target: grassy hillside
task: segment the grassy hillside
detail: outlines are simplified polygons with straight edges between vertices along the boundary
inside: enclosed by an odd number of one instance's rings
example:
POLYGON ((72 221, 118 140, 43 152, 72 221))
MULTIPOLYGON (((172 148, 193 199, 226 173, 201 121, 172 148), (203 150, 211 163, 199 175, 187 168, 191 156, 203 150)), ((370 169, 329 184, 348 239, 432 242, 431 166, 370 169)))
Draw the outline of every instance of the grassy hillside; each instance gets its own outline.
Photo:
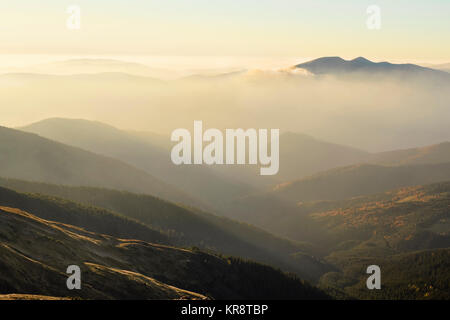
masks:
MULTIPOLYGON (((296 187, 303 181, 310 181, 309 176, 314 174, 327 175, 327 179, 332 179, 338 170, 333 168, 349 165, 360 172, 353 174, 378 176, 379 172, 364 172, 371 169, 381 171, 382 167, 376 169, 368 165, 354 165, 363 162, 378 165, 402 165, 450 163, 450 142, 424 147, 378 153, 369 153, 365 151, 345 146, 322 141, 307 135, 288 132, 283 133, 280 138, 280 171, 276 176, 260 177, 256 166, 222 166, 174 166, 169 159, 171 143, 168 136, 162 144, 160 136, 130 133, 99 122, 76 119, 51 118, 32 124, 20 129, 57 141, 116 158, 144 170, 157 178, 181 189, 206 203, 217 211, 226 214, 228 202, 240 197, 256 193, 267 186, 288 181, 282 188, 291 197, 295 197, 296 187), (292 185, 293 191, 289 190, 292 185)), ((313 196, 317 199, 329 199, 319 192, 323 189, 322 185, 317 187, 309 185, 299 191, 306 194, 309 199, 313 196)), ((405 185, 401 176, 398 183, 388 187, 393 188, 405 185)), ((429 183, 437 180, 423 181, 424 179, 406 184, 429 183)), ((374 188, 362 194, 369 194, 383 190, 374 188)), ((350 176, 341 178, 351 183, 359 181, 348 180, 350 176)), ((352 175, 346 167, 346 174, 352 175)), ((394 180, 399 177, 395 176, 390 181, 394 180)))
POLYGON ((90 232, 73 226, 42 219, 16 208, 0 207, 0 248, 1 256, 0 267, 3 271, 0 276, 0 294, 39 295, 58 297, 68 296, 89 299, 203 299, 207 297, 219 299, 313 299, 328 298, 323 292, 294 277, 284 274, 269 267, 237 259, 220 257, 201 252, 153 244, 137 240, 125 240, 90 232), (74 264, 82 268, 82 290, 68 291, 65 284, 67 266, 74 264))
POLYGON ((143 171, 117 160, 72 147, 40 137, 36 135, 3 127, 0 127, 0 175, 6 177, 72 185, 84 185, 106 187, 147 193, 170 200, 192 204, 199 204, 199 202, 186 195, 181 191, 157 179, 143 171))
POLYGON ((38 217, 76 226, 95 232, 109 235, 121 238, 130 238, 159 243, 170 244, 169 237, 155 229, 134 219, 125 217, 104 209, 96 207, 82 205, 68 200, 43 195, 31 194, 22 194, 6 188, 0 187, 0 205, 2 206, 19 208, 26 211, 32 211, 38 217))
POLYGON ((202 166, 180 167, 172 164, 168 155, 172 144, 167 136, 162 143, 160 137, 149 134, 127 132, 102 123, 78 119, 51 118, 21 128, 21 129, 56 141, 120 159, 137 167, 145 170, 162 180, 189 190, 197 197, 203 197, 204 202, 209 200, 214 204, 244 194, 252 192, 255 187, 294 178, 300 178, 324 170, 339 166, 351 164, 361 161, 369 156, 367 152, 350 147, 324 142, 307 135, 287 132, 280 136, 280 157, 283 161, 278 174, 274 177, 259 177, 258 168, 251 166, 234 167, 202 166))
MULTIPOLYGON (((68 207, 74 207, 81 211, 82 207, 70 201, 75 201, 94 208, 89 208, 90 212, 105 211, 100 207, 144 225, 152 230, 159 230, 171 243, 184 247, 197 247, 222 253, 247 258, 276 266, 289 271, 294 272, 309 280, 315 281, 325 272, 333 269, 319 259, 314 257, 314 247, 304 243, 298 243, 276 237, 267 232, 249 225, 196 210, 182 207, 174 204, 151 196, 113 190, 95 188, 62 186, 0 178, 0 185, 23 192, 46 194, 58 198, 50 200, 47 196, 35 195, 23 195, 4 189, 5 197, 0 191, 0 204, 31 210, 40 216, 41 212, 46 218, 80 226, 92 231, 101 232, 117 236, 104 229, 91 229, 89 223, 79 224, 86 221, 83 217, 84 211, 78 215, 80 220, 61 220, 59 210, 65 212, 68 207), (30 198, 40 200, 31 202, 30 198), (66 206, 57 206, 60 202, 66 206)), ((148 240, 136 234, 131 234, 134 238, 148 240)), ((117 222, 113 229, 120 228, 121 224, 117 222)), ((96 220, 93 224, 102 223, 96 220)))

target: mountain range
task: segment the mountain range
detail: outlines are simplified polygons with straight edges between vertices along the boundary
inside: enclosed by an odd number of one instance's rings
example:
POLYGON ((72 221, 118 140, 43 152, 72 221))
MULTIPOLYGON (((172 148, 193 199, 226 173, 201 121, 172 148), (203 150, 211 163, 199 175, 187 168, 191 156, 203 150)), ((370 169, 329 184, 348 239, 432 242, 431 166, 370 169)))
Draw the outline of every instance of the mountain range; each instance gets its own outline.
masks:
POLYGON ((97 154, 74 147, 66 145, 25 132, 4 127, 0 127, 0 175, 4 177, 12 177, 21 179, 72 185, 100 186, 152 194, 163 198, 194 205, 200 203, 175 187, 171 186, 147 173, 119 160, 97 154))
MULTIPOLYGON (((181 167, 173 165, 169 156, 172 144, 169 137, 141 132, 131 132, 118 129, 100 122, 77 119, 50 118, 17 129, 36 134, 46 138, 119 159, 146 171, 160 179, 189 190, 197 197, 205 196, 203 201, 211 200, 215 203, 243 193, 251 193, 260 186, 263 179, 258 179, 257 169, 253 170, 246 166, 244 170, 224 168, 217 166, 200 166, 181 167)), ((338 166, 350 164, 364 160, 370 153, 354 148, 325 142, 305 134, 283 132, 280 138, 280 158, 282 162, 279 174, 275 177, 267 177, 265 184, 280 182, 295 177, 299 178, 307 175, 338 166)))
POLYGON ((20 128, 21 130, 37 134, 43 137, 84 149, 93 152, 118 159, 135 167, 143 170, 160 180, 171 185, 195 198, 212 207, 216 204, 235 197, 240 194, 253 192, 254 188, 247 184, 239 183, 216 172, 207 166, 178 166, 172 163, 170 156, 171 143, 168 136, 162 143, 157 135, 129 132, 98 122, 79 119, 70 119, 55 118, 45 120, 20 128))
POLYGON ((136 239, 181 247, 197 247, 201 249, 244 258, 269 264, 297 274, 310 281, 317 281, 324 271, 332 269, 329 265, 325 264, 317 257, 313 245, 305 243, 299 243, 274 236, 267 232, 249 225, 191 208, 186 208, 148 195, 136 194, 121 191, 88 187, 74 187, 0 178, 0 185, 8 189, 0 189, 0 205, 11 207, 18 207, 26 211, 33 211, 36 216, 69 224, 91 231, 118 237, 136 239), (32 193, 28 195, 12 191, 32 193))
MULTIPOLYGON (((263 189, 272 189, 270 198, 273 202, 267 208, 273 209, 274 204, 278 202, 274 197, 288 198, 294 200, 314 200, 309 195, 313 196, 317 199, 332 199, 332 189, 344 196, 368 194, 391 188, 416 184, 436 182, 446 178, 444 163, 450 163, 450 143, 446 142, 424 147, 373 153, 342 145, 325 142, 304 134, 285 132, 280 135, 280 171, 276 176, 260 177, 255 166, 174 166, 170 160, 170 138, 157 135, 124 131, 102 123, 85 120, 54 118, 35 123, 19 129, 50 139, 121 160, 189 193, 190 197, 203 203, 205 208, 213 210, 224 215, 234 212, 233 218, 242 218, 243 212, 253 207, 242 204, 246 199, 265 198, 268 193, 263 189), (402 167, 400 166, 424 164, 426 167, 402 167), (366 184, 367 179, 381 182, 366 184), (238 203, 238 208, 234 208, 233 203, 238 203), (348 185, 349 191, 341 186, 348 185), (434 163, 443 165, 433 167, 434 163)), ((102 185, 106 187, 117 188, 110 185, 102 185)), ((125 188, 131 192, 136 189, 125 188)), ((259 203, 268 203, 264 201, 255 201, 259 203)))
MULTIPOLYGON (((108 60, 74 60, 40 67, 54 69, 52 74, 5 74, 0 76, 2 103, 20 100, 19 108, 33 104, 37 111, 46 103, 59 107, 63 100, 86 111, 98 105, 112 112, 138 101, 146 103, 138 107, 157 115, 150 126, 165 121, 160 115, 173 101, 165 100, 164 95, 179 93, 182 106, 200 102, 196 90, 208 92, 207 107, 213 101, 220 112, 221 103, 258 101, 258 109, 249 108, 251 117, 259 118, 255 110, 277 123, 279 114, 301 123, 291 112, 298 102, 322 101, 310 107, 319 115, 338 118, 345 109, 355 118, 356 132, 369 136, 370 123, 380 113, 394 147, 406 123, 419 132, 414 136, 405 135, 411 148, 381 148, 384 152, 374 152, 368 143, 357 149, 351 139, 331 139, 345 144, 333 143, 293 130, 282 130, 280 138, 280 171, 276 176, 260 177, 255 166, 174 166, 170 160, 171 143, 168 136, 149 132, 120 129, 105 123, 80 119, 51 118, 13 129, 0 126, 0 295, 0 299, 328 299, 449 299, 450 285, 450 145, 446 120, 446 95, 450 74, 431 68, 410 64, 376 63, 361 57, 351 60, 334 57, 324 57, 281 70, 224 72, 213 75, 200 74, 174 81, 163 81, 152 75, 166 70, 153 70, 144 65, 108 60), (69 291, 65 287, 67 265, 78 264, 83 271, 83 291, 69 291), (366 287, 366 266, 378 264, 383 272, 383 290, 368 291, 366 287), (363 99, 386 94, 411 100, 399 109, 400 122, 391 121, 392 110, 399 106, 389 100, 365 104, 363 99), (266 115, 268 105, 280 106, 273 115, 266 115), (313 93, 304 100, 289 99, 309 93, 313 93), (341 105, 332 99, 346 95, 341 105), (345 91, 330 92, 332 84, 345 91), (365 117, 360 119, 356 114, 361 109, 365 117), (323 107, 331 102, 337 109, 323 107), (280 88, 282 94, 271 96, 280 88), (243 91, 235 94, 245 84, 243 91)), ((348 127, 333 127, 331 121, 318 137, 331 137, 348 127)), ((301 105, 306 116, 309 106, 301 105)), ((238 109, 227 110, 234 116, 238 109)), ((227 124, 232 118, 220 119, 227 124)), ((205 117, 211 109, 203 109, 205 117)))

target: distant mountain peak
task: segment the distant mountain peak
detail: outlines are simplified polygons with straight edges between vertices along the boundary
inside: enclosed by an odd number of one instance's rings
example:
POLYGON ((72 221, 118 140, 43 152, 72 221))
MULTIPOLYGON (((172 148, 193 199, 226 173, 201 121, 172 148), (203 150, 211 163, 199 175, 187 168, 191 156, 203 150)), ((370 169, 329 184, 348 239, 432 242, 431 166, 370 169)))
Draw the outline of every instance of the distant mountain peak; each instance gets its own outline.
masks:
POLYGON ((346 75, 364 75, 364 77, 374 75, 384 75, 395 76, 400 78, 409 80, 415 77, 421 77, 420 79, 428 81, 434 81, 433 83, 441 84, 444 80, 446 84, 450 79, 448 73, 408 63, 404 64, 395 64, 387 62, 373 62, 361 56, 351 60, 345 60, 339 57, 324 57, 320 58, 294 66, 294 68, 304 69, 313 74, 318 75, 333 75, 337 76, 346 75))
POLYGON ((312 61, 317 61, 317 62, 321 61, 332 62, 343 62, 347 61, 338 56, 330 56, 328 57, 322 57, 314 60, 312 61))
POLYGON ((367 63, 373 63, 373 62, 361 56, 356 58, 352 60, 350 61, 352 62, 367 63))
POLYGON ((334 71, 338 70, 343 71, 352 71, 349 69, 371 66, 375 66, 379 64, 374 62, 373 62, 361 56, 356 58, 352 60, 346 60, 340 57, 335 56, 331 57, 323 57, 304 63, 294 66, 297 68, 303 68, 314 73, 327 73, 327 71, 334 71))

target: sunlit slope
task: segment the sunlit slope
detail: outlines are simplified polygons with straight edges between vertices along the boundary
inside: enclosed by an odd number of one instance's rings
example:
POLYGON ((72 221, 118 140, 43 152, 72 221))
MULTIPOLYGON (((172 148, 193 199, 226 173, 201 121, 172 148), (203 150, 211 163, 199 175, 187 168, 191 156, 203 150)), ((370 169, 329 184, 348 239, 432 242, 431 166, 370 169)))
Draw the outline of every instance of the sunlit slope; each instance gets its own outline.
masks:
POLYGON ((118 160, 59 143, 28 133, 0 126, 0 176, 54 183, 62 183, 72 185, 85 185, 106 187, 146 193, 174 201, 186 203, 193 205, 200 203, 186 195, 178 189, 169 185, 145 172, 118 160))
MULTIPOLYGON (((317 280, 323 272, 329 271, 331 267, 314 257, 315 248, 309 244, 289 241, 247 224, 220 217, 201 211, 194 211, 151 196, 98 188, 62 186, 9 179, 0 179, 0 185, 23 192, 47 194, 54 198, 45 196, 20 194, 7 189, 0 189, 0 204, 22 208, 29 210, 42 217, 80 226, 92 231, 101 232, 116 236, 118 231, 126 230, 126 222, 130 220, 139 223, 138 227, 145 226, 154 232, 159 231, 158 237, 164 235, 164 240, 178 246, 189 247, 194 246, 226 254, 247 258, 269 264, 296 273, 309 280, 317 280), (111 225, 111 231, 99 228, 108 227, 107 218, 114 214, 110 212, 115 212, 116 224, 111 225), (62 199, 69 199, 90 207, 85 208, 70 201, 62 199), (105 214, 105 224, 101 224, 101 217, 98 213, 105 214), (68 208, 74 208, 69 212, 70 218, 64 219, 68 208), (122 217, 126 220, 121 222, 117 217, 122 217), (85 221, 92 221, 93 227, 85 221)), ((147 240, 150 235, 138 233, 140 228, 136 228, 136 232, 121 236, 147 240)))
POLYGON ((203 299, 207 296, 214 298, 234 298, 239 299, 276 298, 299 299, 326 298, 325 294, 303 282, 268 267, 231 258, 223 258, 200 252, 153 244, 137 240, 125 240, 86 231, 76 227, 38 218, 30 213, 14 208, 0 206, 0 250, 2 254, 0 282, 0 291, 4 294, 29 294, 62 297, 69 296, 90 299, 203 299), (65 271, 68 265, 79 265, 82 270, 82 290, 67 291, 65 271), (22 277, 25 272, 28 277, 22 277))
POLYGON ((79 204, 74 202, 59 198, 49 196, 34 194, 25 194, 1 187, 0 188, 0 205, 2 206, 19 208, 26 211, 31 211, 39 218, 57 221, 61 223, 73 225, 93 232, 105 234, 121 238, 129 238, 138 239, 155 243, 170 244, 169 237, 157 230, 134 219, 123 216, 101 208, 79 204))

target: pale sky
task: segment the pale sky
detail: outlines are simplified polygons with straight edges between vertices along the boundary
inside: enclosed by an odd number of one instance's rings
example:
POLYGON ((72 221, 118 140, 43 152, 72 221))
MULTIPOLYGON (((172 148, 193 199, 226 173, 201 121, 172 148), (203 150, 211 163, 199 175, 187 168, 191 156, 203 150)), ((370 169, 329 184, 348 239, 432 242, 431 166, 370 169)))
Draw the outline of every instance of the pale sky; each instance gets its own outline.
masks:
POLYGON ((88 55, 159 56, 228 56, 299 57, 340 56, 347 58, 363 56, 376 60, 450 62, 450 0, 442 0, 228 0, 32 0, 3 0, 0 4, 0 54, 9 56, 18 54, 37 55, 65 55, 84 56, 88 55), (66 9, 71 3, 81 7, 81 30, 70 30, 66 28, 67 13, 66 9), (366 25, 368 6, 374 4, 381 8, 381 30, 369 30, 366 25))

